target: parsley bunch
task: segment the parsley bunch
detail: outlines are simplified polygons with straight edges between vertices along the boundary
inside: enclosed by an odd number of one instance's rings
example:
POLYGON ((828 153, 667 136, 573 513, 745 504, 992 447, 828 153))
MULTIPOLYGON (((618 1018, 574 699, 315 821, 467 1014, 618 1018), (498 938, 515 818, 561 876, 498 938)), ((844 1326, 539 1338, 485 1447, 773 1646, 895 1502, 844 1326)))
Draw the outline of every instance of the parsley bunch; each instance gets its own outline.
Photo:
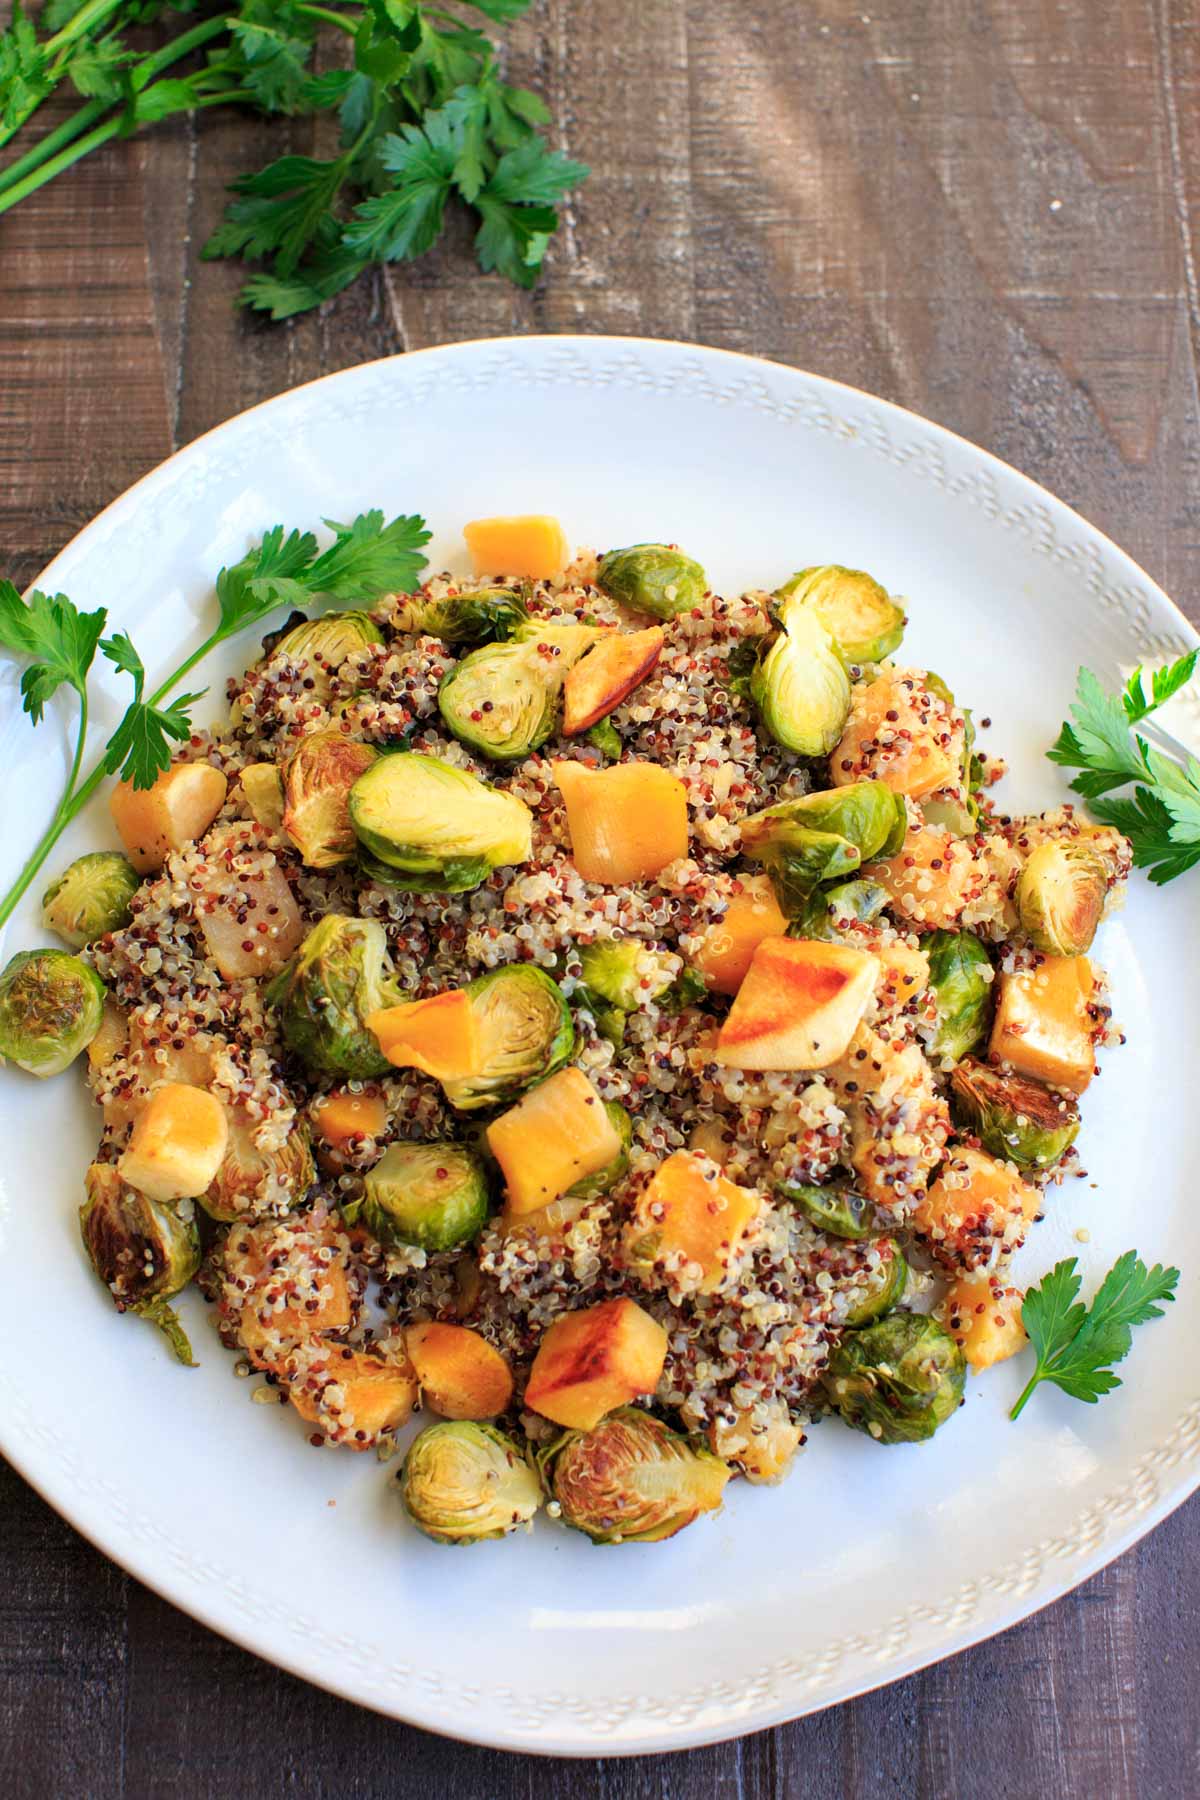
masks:
POLYGON ((191 691, 163 704, 195 665, 222 642, 281 609, 310 608, 323 598, 368 605, 385 593, 412 591, 426 562, 422 548, 431 535, 419 516, 400 516, 385 524, 383 512, 372 510, 346 525, 325 521, 335 538, 323 552, 313 534, 274 526, 239 563, 221 570, 215 583, 220 619, 211 634, 147 696, 144 664, 126 632, 105 639, 106 611, 80 612, 67 597, 34 591, 24 600, 10 580, 0 580, 0 647, 25 663, 20 685, 24 709, 35 725, 41 721, 47 701, 65 684, 79 697, 74 756, 62 796, 47 827, 0 906, 0 925, 9 917, 57 841, 106 776, 117 775, 137 788, 147 788, 170 765, 173 743, 186 741, 192 730, 190 710, 203 694, 191 691), (80 779, 88 734, 88 677, 97 651, 133 682, 133 697, 91 773, 80 779))
POLYGON ((1088 1307, 1077 1299, 1081 1283, 1075 1257, 1060 1262, 1024 1297, 1022 1320, 1037 1356, 1036 1368, 1009 1415, 1015 1421, 1040 1382, 1049 1381, 1074 1398, 1092 1404, 1122 1383, 1110 1366, 1126 1357, 1132 1344, 1131 1327, 1163 1316, 1161 1302, 1173 1300, 1180 1271, 1158 1265, 1148 1268, 1132 1249, 1117 1259, 1088 1307))
MULTIPOLYGON (((329 115, 337 150, 327 157, 286 155, 230 184, 235 196, 203 255, 267 263, 241 290, 241 303, 281 320, 327 301, 372 265, 420 257, 441 235, 448 203, 456 199, 475 213, 478 263, 527 288, 536 281, 563 195, 587 176, 587 167, 548 147, 542 132, 551 117, 540 97, 501 80, 491 39, 458 13, 414 0, 314 3, 307 0, 242 0, 210 12, 151 53, 130 47, 128 29, 191 10, 185 0, 45 0, 36 28, 16 0, 11 27, 0 36, 0 146, 10 140, 59 86, 69 83, 85 104, 0 172, 0 213, 16 204, 101 144, 178 113, 233 103, 276 115, 329 115), (342 66, 317 70, 318 52, 332 40, 343 48, 342 66), (191 71, 168 76, 167 69, 186 60, 191 71)), ((461 7, 503 26, 526 12, 531 0, 460 0, 461 7)))

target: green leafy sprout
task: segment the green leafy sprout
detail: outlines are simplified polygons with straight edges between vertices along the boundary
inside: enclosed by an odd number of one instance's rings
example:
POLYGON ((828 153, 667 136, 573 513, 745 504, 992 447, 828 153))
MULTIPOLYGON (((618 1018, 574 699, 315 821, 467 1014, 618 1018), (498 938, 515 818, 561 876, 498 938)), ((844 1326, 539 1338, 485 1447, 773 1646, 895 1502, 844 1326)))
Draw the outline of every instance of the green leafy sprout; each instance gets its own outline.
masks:
POLYGON ((1015 1421, 1040 1383, 1050 1381, 1073 1398, 1092 1404, 1121 1384, 1111 1366, 1124 1359, 1131 1347, 1133 1326, 1164 1316, 1160 1302, 1173 1301, 1180 1270, 1156 1264, 1149 1269, 1132 1249, 1118 1258, 1088 1307, 1078 1300, 1081 1281, 1075 1257, 1061 1261, 1025 1296, 1021 1317, 1037 1358, 1035 1370, 1009 1415, 1015 1421))

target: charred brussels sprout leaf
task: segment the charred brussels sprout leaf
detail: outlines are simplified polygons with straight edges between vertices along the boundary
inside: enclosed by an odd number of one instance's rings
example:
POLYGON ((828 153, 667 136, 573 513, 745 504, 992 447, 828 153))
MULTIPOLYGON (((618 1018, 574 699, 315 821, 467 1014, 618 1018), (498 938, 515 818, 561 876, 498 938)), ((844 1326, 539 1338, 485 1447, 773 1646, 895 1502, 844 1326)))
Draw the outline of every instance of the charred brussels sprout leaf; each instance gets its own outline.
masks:
POLYGON ((878 1262, 870 1267, 866 1283, 845 1319, 847 1329, 860 1329, 881 1318, 898 1306, 907 1286, 909 1270, 903 1251, 896 1239, 885 1236, 878 1239, 873 1247, 878 1253, 878 1262))
POLYGON ((1102 861, 1088 845, 1072 840, 1053 840, 1034 848, 1021 872, 1016 889, 1016 906, 1022 928, 1035 947, 1053 956, 1075 956, 1085 954, 1093 941, 1104 907, 1107 890, 1107 873, 1102 861))
POLYGON ((522 627, 517 636, 508 642, 489 645, 468 654, 442 679, 438 692, 438 708, 448 729, 465 745, 493 761, 521 761, 547 741, 555 727, 563 683, 569 670, 596 638, 595 627, 533 623, 522 627))
POLYGON ((418 891, 464 891, 479 884, 496 867, 524 862, 531 852, 531 814, 519 799, 440 759, 404 752, 383 756, 354 783, 349 795, 349 813, 354 832, 369 855, 368 872, 394 885, 418 891))
POLYGON ((527 612, 519 594, 513 589, 493 586, 438 597, 422 594, 397 597, 392 621, 396 630, 435 637, 452 644, 472 647, 507 640, 528 618, 527 612))
POLYGON ((43 949, 15 954, 0 975, 0 1057, 42 1079, 62 1072, 86 1048, 100 1027, 106 990, 97 973, 77 957, 56 949, 43 949))
POLYGON ((294 960, 266 987, 266 999, 278 1009, 283 1044, 311 1072, 339 1075, 354 1079, 370 1079, 390 1072, 390 1065, 364 1021, 368 1015, 400 1000, 382 926, 377 921, 351 918, 331 912, 309 932, 294 960))
POLYGON ((411 1520, 429 1537, 444 1544, 468 1544, 499 1538, 531 1521, 543 1498, 539 1481, 514 1441, 491 1425, 469 1421, 444 1421, 425 1427, 411 1443, 400 1477, 402 1499, 411 1520))
POLYGON ((365 1177, 360 1220, 385 1247, 414 1246, 433 1252, 460 1248, 476 1238, 489 1214, 489 1187, 483 1159, 468 1147, 450 1142, 434 1143, 393 1143, 365 1177))
POLYGON ((658 997, 658 1003, 663 1011, 674 1014, 707 1001, 710 995, 708 984, 697 971, 685 967, 678 976, 658 997))
POLYGON ((859 1331, 847 1331, 831 1355, 824 1378, 825 1391, 831 1405, 849 1425, 886 1444, 925 1442, 958 1408, 965 1383, 966 1362, 953 1337, 932 1318, 899 1311, 859 1331))
POLYGON ((189 1366, 193 1361, 190 1344, 168 1300, 188 1286, 200 1265, 200 1241, 190 1206, 185 1214, 174 1206, 155 1202, 126 1185, 112 1164, 92 1164, 86 1176, 86 1200, 79 1213, 83 1242, 98 1277, 107 1285, 119 1310, 144 1316, 162 1330, 178 1359, 189 1366))
POLYGON ((563 1523, 587 1534, 595 1543, 656 1542, 677 1534, 701 1514, 719 1507, 730 1469, 696 1439, 682 1435, 637 1407, 622 1407, 588 1432, 566 1432, 537 1457, 547 1491, 559 1504, 563 1523))
POLYGON ((1046 1168, 1056 1163, 1076 1138, 1080 1123, 1079 1107, 1071 1096, 1052 1091, 1041 1083, 1015 1073, 1004 1074, 982 1063, 967 1059, 954 1070, 951 1079, 954 1112, 959 1124, 978 1138, 986 1150, 1002 1161, 1010 1161, 1022 1168, 1046 1168))
POLYGON ((351 859, 358 844, 349 817, 348 796, 356 780, 377 761, 380 753, 373 746, 351 739, 338 729, 318 731, 302 738, 282 769, 283 826, 307 866, 318 869, 332 867, 351 859))
POLYGON ((455 1108, 466 1111, 503 1104, 515 1099, 527 1088, 562 1067, 575 1051, 575 1029, 569 1006, 559 986, 542 969, 524 963, 486 972, 466 987, 478 1020, 481 1065, 474 1075, 442 1083, 447 1098, 455 1108))
POLYGON ((853 924, 870 922, 885 908, 889 898, 887 890, 874 881, 864 878, 840 882, 810 894, 794 917, 789 933, 798 937, 838 942, 845 927, 853 924))
POLYGON ((707 577, 701 565, 674 546, 648 543, 608 551, 599 561, 596 584, 612 598, 629 607, 662 619, 669 619, 700 604, 707 590, 707 577))
POLYGON ((831 1235, 848 1240, 862 1240, 871 1236, 873 1229, 873 1207, 867 1199, 845 1183, 835 1183, 824 1186, 794 1183, 782 1184, 778 1191, 781 1198, 796 1207, 817 1228, 831 1235))
POLYGON ((621 1149, 611 1163, 597 1172, 578 1181, 566 1191, 566 1198, 590 1200, 608 1192, 627 1172, 629 1165, 629 1151, 632 1141, 632 1121, 626 1109, 617 1102, 605 1101, 604 1105, 606 1113, 621 1140, 621 1149))
POLYGON ((118 852, 102 851, 84 854, 75 860, 43 894, 42 923, 75 949, 82 948, 110 932, 121 929, 131 921, 130 902, 141 881, 126 858, 118 852))
POLYGON ((988 953, 978 938, 968 931, 938 930, 924 939, 923 947, 929 960, 931 988, 937 1003, 937 1022, 930 1049, 936 1059, 957 1061, 975 1049, 987 1034, 992 1003, 993 971, 988 953))
POLYGON ((812 610, 835 643, 847 665, 860 665, 879 661, 893 654, 901 643, 906 622, 905 613, 880 584, 864 572, 832 564, 803 569, 776 591, 779 600, 793 599, 812 610))
POLYGON ((840 740, 851 705, 851 686, 834 642, 816 615, 794 600, 788 600, 782 610, 783 630, 760 655, 750 679, 750 691, 767 731, 783 747, 805 757, 826 756, 840 740))
POLYGON ((325 702, 333 695, 333 678, 352 655, 371 646, 385 643, 383 632, 370 615, 360 610, 325 613, 314 620, 302 620, 279 636, 270 654, 274 656, 285 656, 293 663, 307 663, 313 684, 311 692, 316 700, 325 702))

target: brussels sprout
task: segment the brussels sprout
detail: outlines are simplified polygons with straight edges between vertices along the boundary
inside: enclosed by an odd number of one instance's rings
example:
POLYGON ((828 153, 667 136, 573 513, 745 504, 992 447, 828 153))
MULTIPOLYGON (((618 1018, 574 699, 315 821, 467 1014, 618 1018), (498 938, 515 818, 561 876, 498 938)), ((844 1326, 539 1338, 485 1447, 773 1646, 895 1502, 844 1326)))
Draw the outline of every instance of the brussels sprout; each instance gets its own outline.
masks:
POLYGON ((553 1073, 569 1060, 575 1049, 575 1029, 570 1009, 560 988, 548 974, 532 964, 517 964, 487 972, 466 987, 479 1023, 480 1069, 471 1076, 442 1083, 447 1098, 456 1109, 468 1111, 509 1102, 534 1083, 553 1073))
POLYGON ((543 745, 554 730, 563 679, 573 659, 533 640, 517 639, 470 652, 442 679, 438 691, 438 708, 448 729, 469 748, 494 761, 519 761, 543 745))
POLYGON ((825 565, 803 569, 776 591, 778 600, 794 599, 811 608, 833 640, 846 664, 857 665, 879 661, 895 652, 901 643, 906 622, 904 610, 892 600, 885 589, 867 573, 837 565, 825 565))
POLYGON ((649 543, 609 551, 598 560, 597 585, 610 597, 627 606, 662 619, 669 619, 700 604, 707 590, 707 577, 702 566, 673 546, 649 543))
POLYGON ((589 1201, 609 1191, 626 1173, 629 1167, 629 1152, 632 1141, 632 1120, 624 1107, 613 1101, 606 1101, 603 1106, 608 1117, 621 1139, 621 1149, 612 1162, 593 1174, 582 1178, 567 1190, 563 1198, 589 1201))
POLYGON ((255 1143, 249 1124, 235 1112, 230 1117, 227 1151, 214 1182, 197 1201, 211 1219, 229 1223, 245 1215, 253 1216, 300 1204, 314 1180, 315 1171, 310 1134, 303 1125, 294 1124, 280 1148, 262 1151, 255 1143))
POLYGON ((312 695, 319 702, 327 701, 333 693, 333 678, 350 656, 371 645, 382 645, 385 641, 383 632, 370 615, 361 611, 329 612, 311 620, 303 619, 282 634, 274 644, 270 655, 285 655, 293 663, 305 662, 309 668, 309 679, 313 681, 312 695))
POLYGON ((785 848, 747 851, 747 855, 763 864, 771 879, 780 907, 791 919, 804 910, 813 890, 820 884, 852 873, 859 867, 860 857, 856 847, 846 839, 832 833, 816 831, 805 827, 794 827, 789 830, 785 848))
POLYGON ((818 791, 789 799, 747 817, 742 824, 742 852, 756 860, 763 860, 763 852, 786 852, 794 837, 801 832, 831 834, 848 841, 862 861, 894 854, 893 845, 899 848, 907 831, 907 813, 902 796, 895 795, 883 782, 866 780, 835 789, 818 791))
POLYGON ((437 637, 448 643, 471 646, 504 641, 529 617, 519 595, 514 589, 494 586, 438 597, 421 594, 397 597, 392 614, 392 622, 396 630, 437 637))
POLYGON ((952 1072, 951 1081, 955 1119, 982 1142, 984 1148, 1001 1161, 1010 1161, 1022 1168, 1043 1168, 1055 1164, 1075 1140, 1081 1123, 1076 1099, 1015 1072, 1004 1074, 982 1063, 966 1059, 952 1072))
POLYGON ((378 760, 380 752, 372 746, 352 739, 337 728, 315 732, 301 739, 281 770, 284 807, 282 824, 307 866, 318 869, 332 867, 350 860, 358 845, 348 814, 348 795, 355 781, 378 760))
POLYGON ((81 948, 128 924, 131 917, 130 903, 141 879, 124 856, 111 850, 84 854, 75 860, 42 895, 42 923, 75 949, 81 948))
POLYGON ((1103 912, 1107 889, 1107 875, 1103 862, 1087 844, 1072 840, 1051 840, 1033 849, 1018 879, 1015 898, 1020 925, 1033 945, 1048 954, 1067 957, 1085 954, 1090 947, 1103 912))
POLYGON ((434 1252, 458 1248, 474 1240, 486 1221, 489 1208, 489 1187, 483 1159, 466 1146, 450 1142, 432 1143, 394 1142, 365 1177, 362 1200, 342 1210, 350 1223, 360 1216, 369 1231, 386 1247, 410 1245, 434 1252))
POLYGON ((846 1183, 835 1183, 825 1186, 794 1183, 784 1183, 778 1189, 779 1197, 798 1208, 813 1225, 830 1235, 849 1240, 862 1240, 871 1236, 873 1229, 873 1208, 870 1202, 846 1183))
POLYGON ((440 759, 408 752, 384 755, 354 783, 349 795, 349 813, 354 832, 373 860, 392 869, 391 884, 420 891, 464 891, 477 885, 497 866, 525 862, 531 849, 531 814, 519 799, 440 759))
POLYGON ((189 1341, 167 1299, 185 1289, 197 1272, 201 1258, 199 1237, 190 1207, 186 1218, 171 1205, 157 1203, 126 1185, 114 1165, 97 1163, 90 1166, 85 1181, 87 1199, 79 1211, 82 1239, 97 1275, 109 1287, 119 1311, 137 1312, 162 1330, 178 1359, 186 1365, 194 1363, 189 1341))
POLYGON ((848 1329, 863 1328, 896 1308, 905 1293, 909 1273, 907 1262, 900 1245, 896 1239, 885 1236, 878 1239, 874 1247, 879 1253, 879 1264, 869 1272, 867 1286, 845 1317, 845 1323, 848 1329))
POLYGON ((356 865, 364 880, 380 885, 403 889, 407 893, 457 893, 472 890, 480 885, 492 871, 486 858, 450 858, 437 871, 419 874, 399 868, 374 856, 360 844, 356 865))
POLYGON ((938 930, 924 938, 923 947, 929 960, 931 989, 937 1004, 937 1025, 930 1045, 931 1055, 940 1060, 959 1060, 977 1047, 987 1033, 993 994, 993 970, 987 951, 979 939, 968 931, 938 930))
POLYGON ((0 1060, 5 1059, 41 1079, 62 1072, 88 1046, 100 1027, 106 990, 98 975, 88 965, 66 951, 49 948, 15 954, 0 975, 0 1060))
POLYGON ((599 941, 583 948, 579 954, 583 982, 588 994, 625 1012, 630 1012, 649 1001, 655 1000, 671 986, 673 977, 663 966, 663 957, 635 938, 627 937, 599 941))
POLYGON ((371 1013, 397 1003, 402 997, 392 970, 383 925, 330 912, 308 933, 297 955, 265 989, 265 999, 278 1010, 282 1042, 311 1072, 340 1075, 353 1079, 370 1079, 390 1072, 391 1066, 363 1021, 371 1013))
POLYGON ((827 756, 841 738, 851 703, 851 685, 832 639, 816 614, 793 600, 786 602, 782 613, 783 629, 761 655, 750 678, 750 691, 765 727, 780 745, 803 757, 827 756))
POLYGON ((946 831, 959 838, 974 837, 979 829, 979 808, 966 787, 960 792, 950 789, 922 798, 920 804, 922 815, 927 826, 946 831))
POLYGON ((674 1014, 708 1000, 710 993, 709 985, 698 972, 686 966, 678 976, 658 997, 658 1003, 663 1011, 674 1014))
POLYGON ((849 924, 870 922, 884 909, 890 897, 886 889, 876 882, 863 878, 840 882, 810 894, 795 914, 788 933, 798 937, 838 942, 843 928, 849 924))
POLYGON ((718 1508, 730 1471, 700 1440, 680 1434, 638 1407, 621 1407, 588 1432, 567 1431, 537 1456, 546 1490, 559 1505, 563 1522, 599 1543, 656 1542, 673 1536, 703 1513, 718 1508))
POLYGON ((623 752, 623 743, 617 730, 607 718, 592 726, 584 735, 586 740, 604 757, 612 761, 619 761, 623 752))
POLYGON ((543 1500, 539 1480, 514 1441, 492 1425, 471 1421, 444 1421, 425 1427, 412 1442, 399 1478, 403 1502, 411 1520, 429 1537, 444 1544, 468 1544, 499 1538, 532 1520, 543 1500))
POLYGON ((966 1364, 962 1351, 947 1330, 932 1318, 899 1310, 862 1330, 846 1332, 830 1357, 823 1382, 828 1399, 846 1423, 885 1444, 925 1442, 958 1408, 965 1383, 966 1364))

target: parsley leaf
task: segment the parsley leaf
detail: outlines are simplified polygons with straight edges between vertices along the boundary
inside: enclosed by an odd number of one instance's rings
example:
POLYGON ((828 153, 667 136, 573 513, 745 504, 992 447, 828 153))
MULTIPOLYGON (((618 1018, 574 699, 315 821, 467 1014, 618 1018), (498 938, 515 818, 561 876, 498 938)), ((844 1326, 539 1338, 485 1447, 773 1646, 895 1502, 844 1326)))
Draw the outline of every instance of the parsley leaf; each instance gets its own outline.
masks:
POLYGON ((309 600, 309 591, 303 579, 317 552, 316 540, 311 533, 290 532, 285 538, 284 526, 278 525, 266 532, 259 545, 234 565, 220 570, 216 583, 223 637, 230 635, 256 622, 281 605, 303 606, 309 600))
POLYGON ((427 560, 420 552, 432 535, 418 515, 399 516, 385 525, 381 509, 358 515, 349 526, 328 519, 324 522, 335 534, 335 543, 315 560, 308 574, 308 582, 314 593, 327 594, 345 601, 375 600, 384 593, 413 591, 427 560))
POLYGON ((48 596, 36 590, 24 602, 12 581, 0 580, 0 646, 18 657, 31 659, 19 682, 25 710, 36 725, 43 719, 45 704, 63 683, 69 684, 83 699, 86 680, 107 616, 105 609, 82 614, 65 595, 48 596))
POLYGON ((1088 1307, 1077 1300, 1081 1282, 1075 1257, 1060 1262, 1025 1297, 1021 1316, 1037 1357, 1035 1370, 1009 1416, 1015 1420, 1040 1382, 1050 1381, 1072 1397, 1091 1405, 1122 1383, 1111 1367, 1127 1355, 1132 1345, 1132 1326, 1163 1316, 1161 1302, 1173 1300, 1180 1271, 1157 1264, 1149 1269, 1132 1249, 1117 1259, 1088 1307))
POLYGON ((392 188, 359 204, 345 233, 344 244, 363 255, 385 261, 398 261, 421 255, 433 245, 442 230, 444 208, 460 149, 459 134, 443 109, 427 114, 425 129, 405 125, 401 133, 384 137, 377 152, 384 167, 398 177, 392 188))

